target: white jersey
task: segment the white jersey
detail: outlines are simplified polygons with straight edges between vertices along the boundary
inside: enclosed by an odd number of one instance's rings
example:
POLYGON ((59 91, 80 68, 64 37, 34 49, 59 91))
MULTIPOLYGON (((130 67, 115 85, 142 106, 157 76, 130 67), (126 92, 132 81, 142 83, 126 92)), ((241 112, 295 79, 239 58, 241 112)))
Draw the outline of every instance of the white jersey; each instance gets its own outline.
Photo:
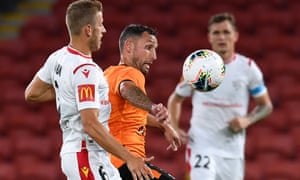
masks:
POLYGON ((85 141, 87 150, 104 150, 84 132, 82 122, 79 111, 84 109, 91 108, 99 109, 100 113, 98 118, 101 123, 108 128, 107 122, 111 111, 111 106, 108 100, 108 92, 109 90, 107 82, 103 75, 102 69, 95 63, 93 61, 91 57, 82 54, 76 50, 69 47, 64 47, 51 54, 42 68, 37 73, 38 77, 45 82, 51 84, 55 87, 57 109, 60 116, 60 124, 63 134, 63 143, 61 151, 61 155, 65 153, 76 152, 81 151, 82 141, 85 141))
POLYGON ((223 81, 219 87, 212 91, 208 92, 203 92, 195 91, 185 82, 179 83, 176 88, 176 93, 181 96, 187 97, 188 96, 192 96, 192 103, 193 107, 190 125, 189 134, 191 139, 189 143, 191 147, 199 148, 202 151, 223 157, 234 158, 244 158, 245 130, 239 133, 233 133, 229 128, 229 121, 238 116, 244 116, 247 114, 249 101, 249 95, 256 97, 260 96, 266 92, 266 88, 264 84, 261 70, 258 67, 253 60, 239 54, 235 54, 233 61, 225 65, 225 76, 223 81))

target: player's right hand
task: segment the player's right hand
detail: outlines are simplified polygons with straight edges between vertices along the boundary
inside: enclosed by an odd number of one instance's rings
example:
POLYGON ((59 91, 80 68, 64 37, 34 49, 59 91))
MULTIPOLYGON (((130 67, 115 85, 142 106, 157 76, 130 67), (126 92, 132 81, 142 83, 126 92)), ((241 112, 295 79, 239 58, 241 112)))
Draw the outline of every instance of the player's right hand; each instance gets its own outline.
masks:
POLYGON ((145 161, 149 162, 150 161, 155 157, 145 158, 145 159, 137 157, 135 157, 128 161, 127 164, 128 168, 132 174, 133 180, 150 180, 154 178, 153 174, 152 173, 150 168, 146 165, 145 161))
POLYGON ((161 123, 167 123, 169 120, 169 115, 168 110, 163 104, 159 103, 160 104, 153 104, 151 108, 151 112, 150 113, 155 116, 156 120, 161 123))

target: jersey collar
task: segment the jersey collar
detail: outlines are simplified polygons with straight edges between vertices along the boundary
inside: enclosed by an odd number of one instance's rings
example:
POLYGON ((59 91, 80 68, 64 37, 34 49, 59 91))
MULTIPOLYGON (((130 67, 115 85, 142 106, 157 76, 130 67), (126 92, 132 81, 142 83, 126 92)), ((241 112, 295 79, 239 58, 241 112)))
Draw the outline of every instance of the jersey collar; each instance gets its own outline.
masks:
POLYGON ((71 47, 72 46, 67 46, 67 49, 69 53, 76 55, 78 55, 84 58, 91 59, 92 59, 92 57, 87 55, 85 55, 77 50, 71 47))

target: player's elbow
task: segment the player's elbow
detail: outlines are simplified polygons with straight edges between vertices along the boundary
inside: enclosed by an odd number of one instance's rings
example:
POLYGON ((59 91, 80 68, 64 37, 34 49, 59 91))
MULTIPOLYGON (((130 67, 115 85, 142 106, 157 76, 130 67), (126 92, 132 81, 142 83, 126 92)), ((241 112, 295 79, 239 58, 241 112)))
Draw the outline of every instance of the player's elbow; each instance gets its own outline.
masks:
POLYGON ((273 109, 273 104, 271 103, 266 105, 268 110, 268 115, 272 113, 274 108, 273 109))
POLYGON ((84 132, 90 135, 92 131, 92 125, 88 123, 83 123, 83 128, 84 132))
POLYGON ((30 90, 26 89, 24 93, 25 102, 26 101, 30 101, 28 102, 32 101, 36 101, 34 100, 36 99, 34 95, 30 90))

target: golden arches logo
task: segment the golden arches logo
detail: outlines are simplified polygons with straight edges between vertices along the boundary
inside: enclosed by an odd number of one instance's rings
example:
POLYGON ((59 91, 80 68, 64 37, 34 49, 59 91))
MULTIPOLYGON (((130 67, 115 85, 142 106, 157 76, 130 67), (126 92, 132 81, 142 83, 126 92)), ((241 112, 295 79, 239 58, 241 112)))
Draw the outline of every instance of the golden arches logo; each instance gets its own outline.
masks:
POLYGON ((92 84, 88 84, 86 85, 82 85, 78 86, 78 90, 79 100, 80 102, 85 101, 95 101, 95 86, 92 84))

